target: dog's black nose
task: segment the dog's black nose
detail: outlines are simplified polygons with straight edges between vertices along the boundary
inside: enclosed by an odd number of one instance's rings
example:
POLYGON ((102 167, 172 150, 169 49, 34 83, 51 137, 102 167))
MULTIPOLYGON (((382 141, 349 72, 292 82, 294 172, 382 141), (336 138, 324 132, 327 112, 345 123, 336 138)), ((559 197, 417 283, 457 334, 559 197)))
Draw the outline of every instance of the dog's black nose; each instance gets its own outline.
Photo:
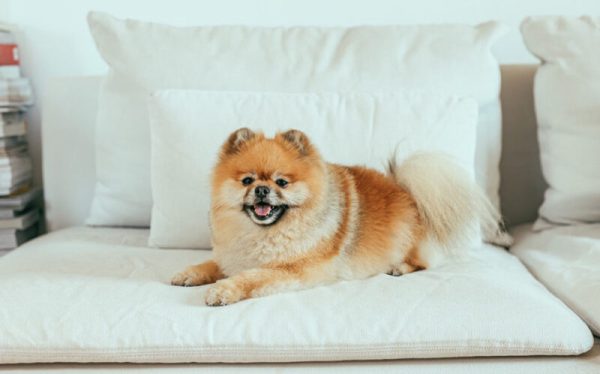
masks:
POLYGON ((267 186, 257 186, 255 189, 255 195, 259 198, 265 198, 269 194, 270 190, 267 186))

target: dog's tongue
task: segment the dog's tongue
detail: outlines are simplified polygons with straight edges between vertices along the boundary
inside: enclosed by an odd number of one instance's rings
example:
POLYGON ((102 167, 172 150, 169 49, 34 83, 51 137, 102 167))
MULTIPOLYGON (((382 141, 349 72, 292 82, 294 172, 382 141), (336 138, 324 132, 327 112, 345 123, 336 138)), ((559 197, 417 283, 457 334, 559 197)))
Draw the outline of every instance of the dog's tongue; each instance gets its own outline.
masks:
POLYGON ((261 204, 261 205, 256 204, 255 206, 254 204, 254 210, 258 216, 266 216, 271 212, 272 208, 270 205, 265 205, 261 204))

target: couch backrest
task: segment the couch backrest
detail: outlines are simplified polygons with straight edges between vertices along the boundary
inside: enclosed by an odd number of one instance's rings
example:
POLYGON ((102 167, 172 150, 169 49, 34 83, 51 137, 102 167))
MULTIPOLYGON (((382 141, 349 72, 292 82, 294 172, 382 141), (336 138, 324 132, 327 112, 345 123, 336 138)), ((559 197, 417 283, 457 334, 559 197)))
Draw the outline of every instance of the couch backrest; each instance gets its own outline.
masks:
POLYGON ((102 77, 67 77, 51 79, 44 94, 42 120, 42 149, 43 177, 47 230, 51 231, 70 226, 83 225, 89 212, 94 191, 96 175, 95 166, 95 147, 94 136, 98 94, 102 77))
MULTIPOLYGON (((70 77, 52 79, 45 94, 42 130, 43 158, 43 173, 48 231, 83 224, 89 212, 95 184, 95 158, 94 129, 98 92, 102 77, 70 77)), ((503 150, 501 165, 501 188, 502 210, 509 226, 532 221, 536 218, 538 208, 541 203, 545 186, 540 170, 536 126, 533 104, 533 81, 536 65, 503 65, 502 70, 503 150)))
POLYGON ((501 178, 500 195, 502 212, 509 227, 533 221, 537 218, 538 209, 542 202, 544 192, 547 186, 543 178, 541 170, 537 137, 537 126, 534 107, 533 90, 534 77, 538 65, 502 65, 501 69, 502 75, 501 96, 503 119, 502 155, 500 169, 501 178))

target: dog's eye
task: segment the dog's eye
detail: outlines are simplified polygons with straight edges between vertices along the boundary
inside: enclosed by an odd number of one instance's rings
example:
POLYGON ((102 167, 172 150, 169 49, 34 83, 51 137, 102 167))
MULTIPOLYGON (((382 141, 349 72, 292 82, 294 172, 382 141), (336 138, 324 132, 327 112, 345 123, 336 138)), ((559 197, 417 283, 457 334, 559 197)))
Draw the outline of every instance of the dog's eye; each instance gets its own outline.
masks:
POLYGON ((275 181, 275 182, 278 186, 283 187, 284 187, 289 183, 285 180, 280 178, 275 181))
POLYGON ((242 179, 242 184, 246 186, 251 184, 254 180, 253 178, 249 177, 244 177, 246 178, 242 179))

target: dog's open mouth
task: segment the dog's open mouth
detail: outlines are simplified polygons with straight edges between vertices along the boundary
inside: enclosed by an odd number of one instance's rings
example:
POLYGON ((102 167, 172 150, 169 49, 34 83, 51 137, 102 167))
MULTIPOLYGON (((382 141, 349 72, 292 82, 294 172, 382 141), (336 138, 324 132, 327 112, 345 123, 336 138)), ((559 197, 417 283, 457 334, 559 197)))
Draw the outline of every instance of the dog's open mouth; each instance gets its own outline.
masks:
POLYGON ((246 211, 250 217, 255 223, 263 225, 269 225, 273 224, 279 220, 287 208, 287 206, 283 205, 271 205, 267 203, 260 203, 260 202, 253 205, 246 205, 245 208, 246 211))

